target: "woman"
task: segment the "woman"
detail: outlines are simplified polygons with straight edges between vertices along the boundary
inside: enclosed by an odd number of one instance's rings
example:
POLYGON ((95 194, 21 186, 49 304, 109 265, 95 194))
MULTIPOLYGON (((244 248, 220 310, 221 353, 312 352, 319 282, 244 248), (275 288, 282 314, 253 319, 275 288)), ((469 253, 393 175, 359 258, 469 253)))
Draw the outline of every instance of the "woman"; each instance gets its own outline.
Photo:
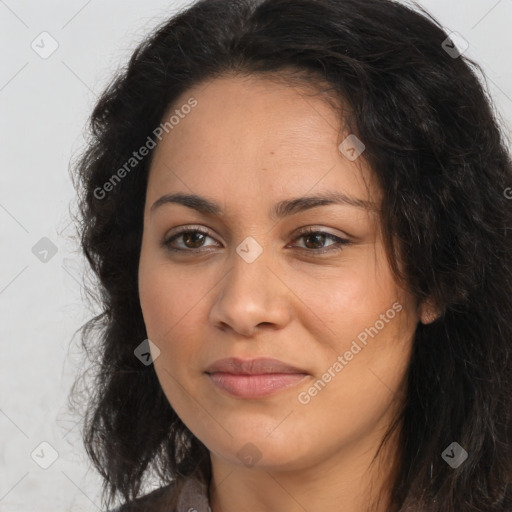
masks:
POLYGON ((512 415, 511 386, 512 310, 512 204, 505 192, 512 183, 512 163, 489 101, 468 58, 434 19, 389 0, 209 0, 198 2, 166 22, 136 50, 128 66, 105 91, 92 114, 92 139, 78 166, 82 247, 99 281, 103 313, 84 325, 84 348, 96 348, 100 361, 87 410, 84 440, 89 455, 103 477, 107 508, 120 496, 126 503, 120 510, 232 511, 237 510, 309 510, 475 512, 512 510, 512 415), (161 479, 161 487, 150 493, 140 492, 150 469, 161 479))

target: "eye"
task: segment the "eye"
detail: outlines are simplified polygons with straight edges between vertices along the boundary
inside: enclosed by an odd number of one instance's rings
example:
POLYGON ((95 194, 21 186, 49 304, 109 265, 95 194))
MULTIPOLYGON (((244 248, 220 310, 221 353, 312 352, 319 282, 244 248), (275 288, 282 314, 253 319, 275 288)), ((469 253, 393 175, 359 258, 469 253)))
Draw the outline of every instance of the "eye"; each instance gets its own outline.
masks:
MULTIPOLYGON (((293 240, 305 239, 306 243, 306 247, 297 247, 301 250, 309 253, 320 254, 339 251, 352 243, 347 239, 341 238, 330 233, 313 228, 307 228, 300 232, 298 236, 293 240), (335 242, 325 248, 317 246, 324 244, 327 239, 331 239, 335 242)), ((214 238, 209 236, 208 231, 198 228, 188 227, 177 232, 168 237, 164 238, 161 243, 163 247, 175 252, 192 252, 190 253, 204 252, 204 243, 206 238, 214 238), (176 247, 173 243, 181 239, 183 243, 182 247, 176 247)))
POLYGON ((334 251, 334 252, 341 251, 346 246, 351 244, 350 240, 336 236, 328 232, 322 231, 316 228, 312 227, 304 229, 300 232, 298 237, 294 240, 302 239, 307 240, 306 245, 306 249, 299 247, 300 249, 317 254, 322 254, 334 251), (326 239, 330 239, 335 241, 335 243, 330 245, 325 248, 318 248, 313 246, 319 245, 323 245, 326 239))
POLYGON ((161 244, 171 251, 196 252, 201 249, 202 244, 206 238, 210 238, 207 231, 202 229, 190 227, 179 231, 171 236, 163 239, 161 244), (186 247, 175 247, 172 245, 174 241, 179 239, 181 238, 186 247))

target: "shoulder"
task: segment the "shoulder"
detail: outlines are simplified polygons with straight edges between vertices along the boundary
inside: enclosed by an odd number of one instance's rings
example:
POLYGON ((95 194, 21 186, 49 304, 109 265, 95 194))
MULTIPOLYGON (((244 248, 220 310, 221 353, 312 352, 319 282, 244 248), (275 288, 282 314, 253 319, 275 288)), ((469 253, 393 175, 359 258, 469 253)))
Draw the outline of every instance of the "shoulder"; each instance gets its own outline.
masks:
POLYGON ((165 512, 175 512, 175 509, 170 509, 168 508, 162 509, 165 503, 172 493, 173 489, 173 485, 168 485, 159 488, 130 502, 124 504, 113 510, 107 511, 108 512, 134 512, 151 511, 158 512, 161 510, 165 510, 165 512))

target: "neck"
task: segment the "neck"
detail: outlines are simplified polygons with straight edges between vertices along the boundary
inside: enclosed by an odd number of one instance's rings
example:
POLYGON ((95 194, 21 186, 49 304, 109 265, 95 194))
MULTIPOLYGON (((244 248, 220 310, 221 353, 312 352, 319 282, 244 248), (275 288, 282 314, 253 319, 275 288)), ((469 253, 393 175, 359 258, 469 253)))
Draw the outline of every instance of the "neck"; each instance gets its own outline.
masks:
POLYGON ((273 512, 279 510, 290 512, 303 512, 307 510, 349 510, 353 512, 387 512, 389 507, 391 487, 396 476, 398 456, 398 433, 396 430, 373 462, 378 448, 363 440, 356 446, 345 447, 327 457, 322 457, 306 467, 301 467, 297 464, 292 467, 263 467, 257 465, 251 468, 224 460, 211 452, 212 476, 209 486, 210 505, 213 512, 237 512, 241 510, 254 510, 260 512, 273 512))

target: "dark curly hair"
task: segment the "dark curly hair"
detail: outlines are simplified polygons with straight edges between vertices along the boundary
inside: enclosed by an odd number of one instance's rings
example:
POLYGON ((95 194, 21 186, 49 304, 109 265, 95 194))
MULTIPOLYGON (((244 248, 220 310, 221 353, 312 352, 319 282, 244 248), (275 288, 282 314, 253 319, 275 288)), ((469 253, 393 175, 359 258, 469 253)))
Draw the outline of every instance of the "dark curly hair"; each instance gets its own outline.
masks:
MULTIPOLYGON (((90 118, 90 139, 72 172, 78 199, 77 224, 82 248, 96 279, 101 312, 78 329, 95 378, 87 393, 83 440, 88 454, 103 478, 102 499, 108 508, 119 497, 129 502, 139 497, 149 473, 154 470, 161 482, 178 487, 192 473, 206 481, 212 476, 208 450, 182 423, 163 393, 152 364, 144 367, 133 351, 147 337, 138 295, 138 269, 147 178, 153 150, 114 183, 114 175, 153 135, 178 97, 193 86, 220 76, 264 74, 328 89, 350 107, 343 112, 343 123, 366 144, 364 155, 383 193, 381 219, 389 261, 396 278, 407 285, 419 302, 430 298, 442 314, 431 324, 417 324, 403 407, 382 443, 396 429, 400 430, 401 454, 390 506, 392 511, 469 512, 512 511, 512 201, 506 192, 512 185, 512 160, 480 66, 462 54, 453 54, 448 33, 425 11, 387 0, 200 0, 164 22, 135 51, 126 67, 118 72, 97 103, 90 118), (470 454, 466 462, 454 470, 441 459, 441 452, 455 440, 470 454)), ((78 400, 77 386, 85 374, 77 378, 70 396, 78 400)))

